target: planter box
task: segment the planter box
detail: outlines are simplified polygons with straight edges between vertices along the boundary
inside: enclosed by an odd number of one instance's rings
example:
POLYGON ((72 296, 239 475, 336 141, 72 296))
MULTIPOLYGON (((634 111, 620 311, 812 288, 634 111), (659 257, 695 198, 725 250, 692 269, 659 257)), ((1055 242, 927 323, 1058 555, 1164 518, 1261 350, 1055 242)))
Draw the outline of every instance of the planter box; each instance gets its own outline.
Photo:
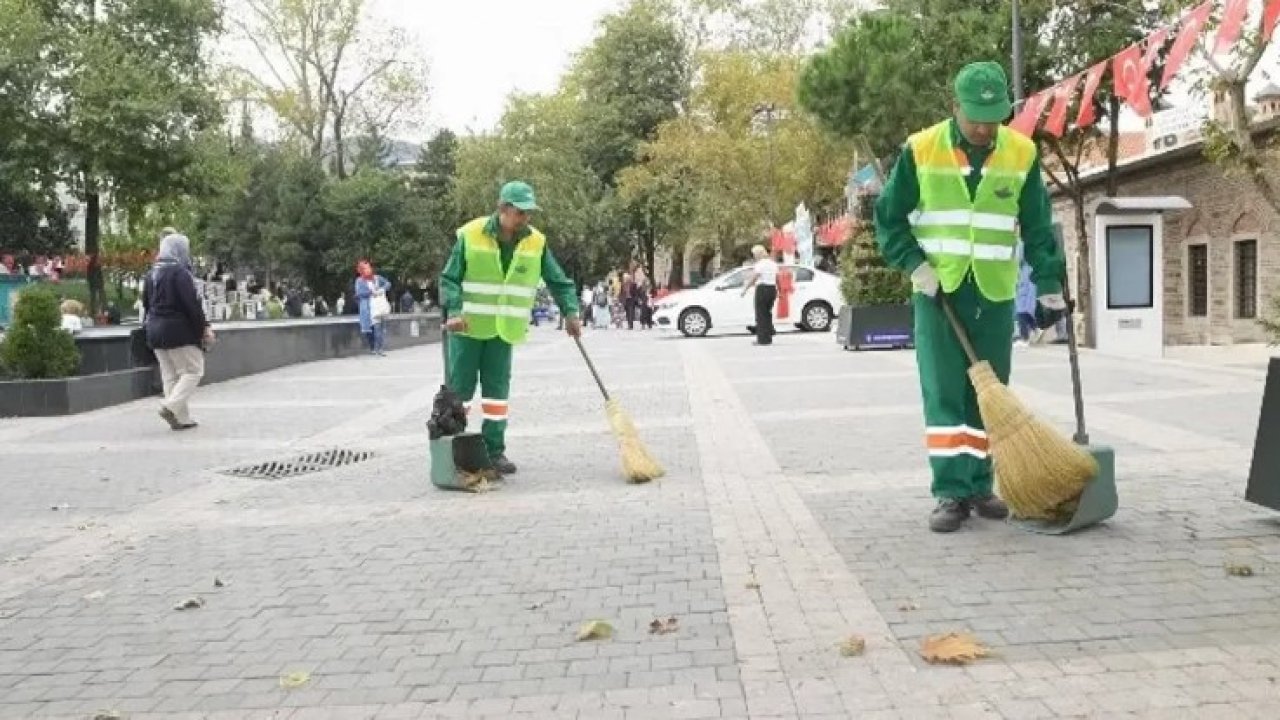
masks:
POLYGON ((147 397, 158 392, 159 380, 155 368, 146 367, 84 376, 75 376, 61 379, 0 381, 0 417, 17 416, 62 416, 95 410, 147 397))
POLYGON ((867 306, 843 306, 840 312, 837 339, 843 348, 857 350, 879 348, 893 349, 914 347, 914 322, 912 305, 902 304, 867 306))
POLYGON ((1275 510, 1280 510, 1280 358, 1272 358, 1269 362, 1245 497, 1247 501, 1275 510))

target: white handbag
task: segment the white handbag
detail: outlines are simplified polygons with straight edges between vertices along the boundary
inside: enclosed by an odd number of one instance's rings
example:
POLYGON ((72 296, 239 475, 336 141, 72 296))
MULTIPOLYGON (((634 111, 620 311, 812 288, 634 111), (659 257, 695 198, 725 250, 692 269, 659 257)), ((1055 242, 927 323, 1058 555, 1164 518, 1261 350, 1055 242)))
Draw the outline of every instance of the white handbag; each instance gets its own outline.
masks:
POLYGON ((381 319, 389 316, 392 312, 391 306, 385 295, 374 295, 371 300, 371 314, 374 319, 381 319))

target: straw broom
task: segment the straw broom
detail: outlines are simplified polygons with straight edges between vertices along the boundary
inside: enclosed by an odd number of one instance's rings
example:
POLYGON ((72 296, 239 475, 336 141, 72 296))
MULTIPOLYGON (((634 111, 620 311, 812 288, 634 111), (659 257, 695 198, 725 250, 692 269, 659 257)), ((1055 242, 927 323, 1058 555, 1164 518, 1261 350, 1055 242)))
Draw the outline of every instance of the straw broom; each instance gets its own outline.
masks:
POLYGON ((574 340, 606 402, 606 414, 613 432, 619 444, 621 464, 628 481, 632 483, 644 483, 662 477, 665 473, 664 469, 649 453, 640 440, 634 424, 616 399, 611 398, 585 348, 580 338, 574 340))
POLYGON ((1096 461, 1085 449, 1069 440, 1050 425, 1037 419, 998 378, 989 363, 978 358, 966 331, 959 321, 949 301, 940 291, 937 297, 970 362, 968 374, 975 390, 980 412, 987 434, 996 477, 997 490, 1015 516, 1032 519, 1053 518, 1063 505, 1077 498, 1099 471, 1096 461))

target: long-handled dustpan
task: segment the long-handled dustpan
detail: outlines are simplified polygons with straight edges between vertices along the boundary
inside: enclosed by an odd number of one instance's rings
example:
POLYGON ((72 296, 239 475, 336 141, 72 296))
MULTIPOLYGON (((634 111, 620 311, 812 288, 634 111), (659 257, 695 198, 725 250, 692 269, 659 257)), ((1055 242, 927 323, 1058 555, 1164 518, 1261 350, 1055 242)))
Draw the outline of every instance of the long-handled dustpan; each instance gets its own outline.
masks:
POLYGON ((492 463, 480 434, 466 432, 467 416, 465 405, 448 386, 450 364, 448 348, 449 333, 444 324, 446 317, 441 318, 441 339, 444 379, 433 401, 431 417, 428 422, 430 461, 430 477, 432 484, 441 489, 477 492, 488 489, 488 483, 494 476, 492 463))
POLYGON ((1085 423, 1077 341, 1075 333, 1074 316, 1075 304, 1071 295, 1067 277, 1064 270, 1063 291, 1067 306, 1066 326, 1076 425, 1073 441, 1087 450, 1096 461, 1098 470, 1096 475, 1085 487, 1077 500, 1064 506, 1064 512, 1055 519, 1032 519, 1012 518, 1011 522, 1026 530, 1042 534, 1058 535, 1067 533, 1105 521, 1114 515, 1118 508, 1118 495, 1115 477, 1114 451, 1110 446, 1091 445, 1085 423))

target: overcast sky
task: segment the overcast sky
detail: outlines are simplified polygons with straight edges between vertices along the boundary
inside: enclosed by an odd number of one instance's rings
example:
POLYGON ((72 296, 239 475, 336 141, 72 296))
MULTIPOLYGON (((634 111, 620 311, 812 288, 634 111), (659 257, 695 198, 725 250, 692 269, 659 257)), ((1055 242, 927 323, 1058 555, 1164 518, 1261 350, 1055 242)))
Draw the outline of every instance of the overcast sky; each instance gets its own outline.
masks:
POLYGON ((428 131, 444 126, 458 132, 491 128, 501 115, 505 98, 511 91, 546 92, 553 89, 575 53, 587 45, 595 34, 597 20, 623 4, 618 0, 376 0, 372 1, 377 15, 414 33, 423 42, 423 50, 431 65, 428 131))

